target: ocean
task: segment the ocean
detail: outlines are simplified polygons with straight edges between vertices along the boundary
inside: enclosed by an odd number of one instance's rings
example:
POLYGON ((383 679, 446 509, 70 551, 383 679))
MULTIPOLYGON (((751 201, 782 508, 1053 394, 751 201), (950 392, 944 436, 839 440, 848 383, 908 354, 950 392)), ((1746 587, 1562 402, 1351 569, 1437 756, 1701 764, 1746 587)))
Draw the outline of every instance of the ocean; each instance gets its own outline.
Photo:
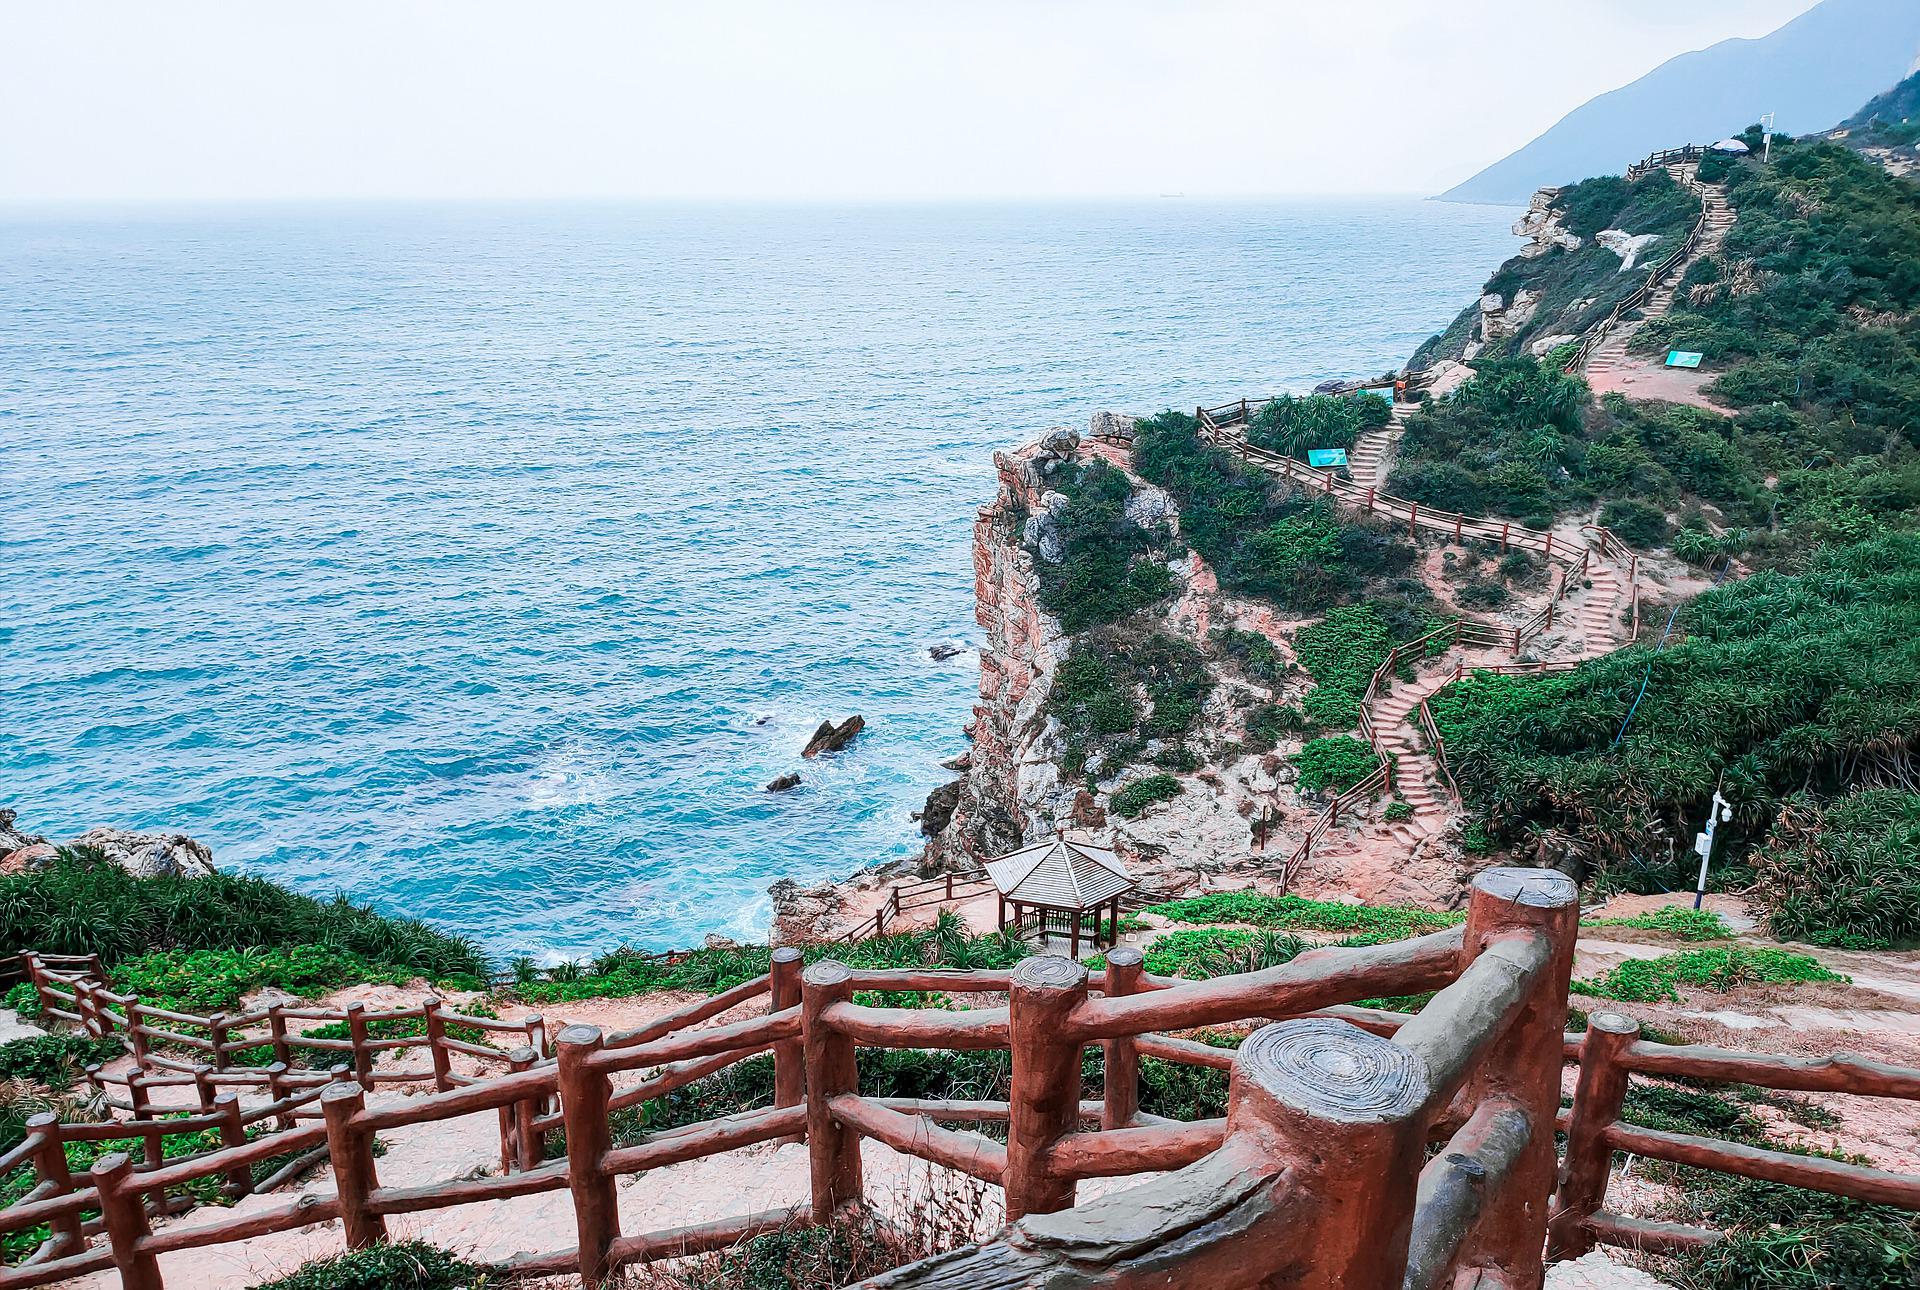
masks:
POLYGON ((212 846, 218 864, 473 934, 494 953, 570 958, 625 943, 653 949, 765 933, 771 881, 814 882, 916 852, 915 811, 958 751, 977 683, 970 522, 993 492, 991 453, 1100 410, 1188 408, 1394 368, 1466 303, 1513 244, 1510 209, 1409 201, 1236 203, 1160 202, 1039 206, 416 206, 0 214, 0 795, 26 828, 59 839, 99 824, 184 830, 212 846), (847 753, 802 764, 798 751, 820 719, 856 713, 868 729, 847 753), (804 786, 776 796, 761 785, 796 768, 804 786), (943 662, 928 653, 942 641, 969 647, 943 662))

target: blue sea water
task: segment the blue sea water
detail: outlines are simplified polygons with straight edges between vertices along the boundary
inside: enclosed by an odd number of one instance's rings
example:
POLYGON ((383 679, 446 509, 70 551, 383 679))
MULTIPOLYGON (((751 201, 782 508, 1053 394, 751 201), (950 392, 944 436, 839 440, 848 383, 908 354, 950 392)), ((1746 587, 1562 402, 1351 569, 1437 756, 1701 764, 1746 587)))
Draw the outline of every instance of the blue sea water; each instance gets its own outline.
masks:
POLYGON ((945 775, 975 694, 976 655, 934 663, 930 644, 973 641, 970 522, 992 491, 991 452, 1100 410, 1191 406, 1393 368, 1458 310, 1511 245, 1505 209, 1415 202, 1220 204, 1174 201, 1086 206, 317 208, 12 215, 0 220, 0 796, 30 829, 61 838, 97 824, 183 829, 211 844, 220 863, 476 934, 495 952, 573 955, 625 942, 655 948, 764 931, 770 881, 835 876, 918 849, 910 813, 945 775), (857 712, 869 728, 849 753, 801 766, 797 751, 820 718, 857 712), (804 788, 769 796, 765 781, 798 767, 804 788))

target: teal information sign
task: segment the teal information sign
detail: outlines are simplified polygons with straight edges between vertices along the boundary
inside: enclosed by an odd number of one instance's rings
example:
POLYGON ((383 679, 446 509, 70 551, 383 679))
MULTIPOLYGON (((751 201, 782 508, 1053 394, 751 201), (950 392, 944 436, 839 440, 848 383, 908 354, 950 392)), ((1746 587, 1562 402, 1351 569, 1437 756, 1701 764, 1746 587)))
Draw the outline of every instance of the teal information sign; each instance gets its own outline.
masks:
POLYGON ((1677 368, 1698 368, 1703 360, 1703 354, 1696 352, 1676 351, 1669 351, 1665 366, 1677 368))
POLYGON ((1348 462, 1346 449, 1309 449, 1308 454, 1308 464, 1313 467, 1320 468, 1347 467, 1348 462))

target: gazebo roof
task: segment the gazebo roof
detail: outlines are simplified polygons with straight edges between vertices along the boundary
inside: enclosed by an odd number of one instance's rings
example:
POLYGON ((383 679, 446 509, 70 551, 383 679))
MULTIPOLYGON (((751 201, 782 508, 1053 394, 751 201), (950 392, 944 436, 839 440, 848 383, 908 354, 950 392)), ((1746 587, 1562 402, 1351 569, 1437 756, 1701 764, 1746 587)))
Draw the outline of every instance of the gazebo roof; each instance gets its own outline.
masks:
POLYGON ((1059 836, 1003 856, 986 864, 987 873, 1005 898, 1023 903, 1075 910, 1092 908, 1137 885, 1111 849, 1059 836))

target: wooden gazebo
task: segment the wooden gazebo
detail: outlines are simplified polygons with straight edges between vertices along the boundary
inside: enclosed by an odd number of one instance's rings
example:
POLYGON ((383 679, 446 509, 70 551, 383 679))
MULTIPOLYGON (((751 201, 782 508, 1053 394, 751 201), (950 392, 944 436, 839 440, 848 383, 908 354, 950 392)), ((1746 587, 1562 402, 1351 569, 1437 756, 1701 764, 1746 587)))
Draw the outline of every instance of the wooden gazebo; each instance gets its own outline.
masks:
POLYGON ((1121 897, 1137 885, 1110 849, 1062 835, 991 860, 985 867, 999 894, 998 923, 1004 929, 1011 923, 1017 929, 1069 937, 1072 955, 1077 958, 1087 917, 1092 915, 1091 944, 1096 948, 1112 947, 1117 941, 1121 897))

